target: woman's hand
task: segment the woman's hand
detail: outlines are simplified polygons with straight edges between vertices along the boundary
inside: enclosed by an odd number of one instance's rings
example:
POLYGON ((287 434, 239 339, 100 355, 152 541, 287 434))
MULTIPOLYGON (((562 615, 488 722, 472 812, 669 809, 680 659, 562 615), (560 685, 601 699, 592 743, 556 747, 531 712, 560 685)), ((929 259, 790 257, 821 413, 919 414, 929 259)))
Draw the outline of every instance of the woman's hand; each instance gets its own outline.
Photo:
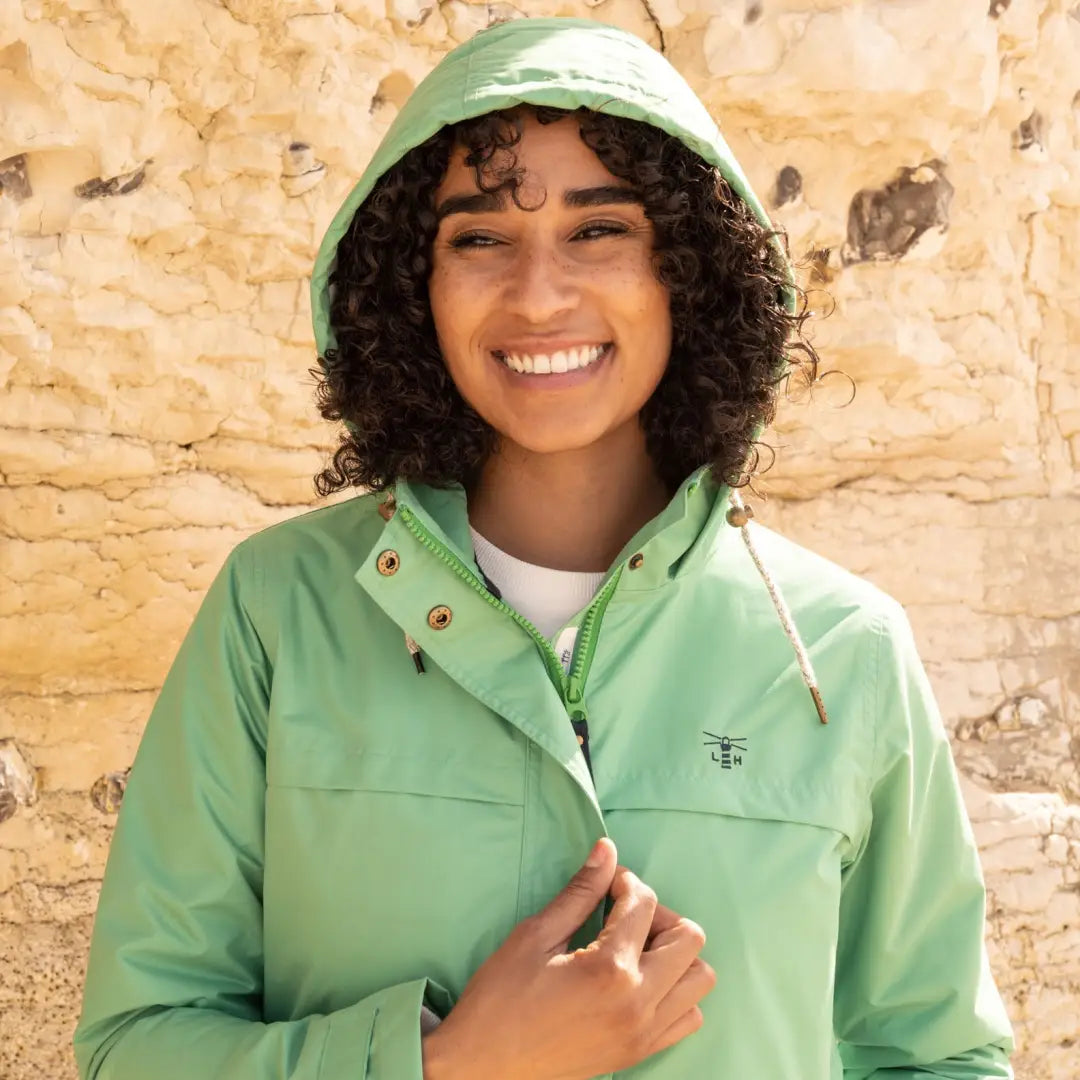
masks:
POLYGON ((702 1025, 698 1003, 715 985, 715 971, 697 956, 706 941, 701 927, 658 903, 654 892, 625 867, 618 866, 614 843, 604 837, 594 850, 598 865, 585 865, 544 909, 517 925, 502 946, 478 969, 447 1018, 423 1040, 424 1080, 582 1080, 627 1068, 684 1038, 702 1025), (615 903, 596 941, 572 953, 566 951, 570 938, 610 891, 615 903))

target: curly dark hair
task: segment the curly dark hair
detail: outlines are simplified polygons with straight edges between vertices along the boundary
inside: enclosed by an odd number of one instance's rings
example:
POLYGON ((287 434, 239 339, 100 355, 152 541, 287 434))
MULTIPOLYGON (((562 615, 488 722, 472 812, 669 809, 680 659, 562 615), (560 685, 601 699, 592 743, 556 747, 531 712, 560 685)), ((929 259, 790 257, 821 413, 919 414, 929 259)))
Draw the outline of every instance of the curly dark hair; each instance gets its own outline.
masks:
POLYGON ((338 347, 325 350, 324 370, 314 369, 317 407, 325 420, 350 422, 330 465, 314 477, 320 496, 353 485, 379 491, 402 479, 438 486, 470 482, 496 446, 497 434, 459 394, 441 357, 428 297, 433 241, 438 229, 433 199, 456 146, 463 146, 481 191, 509 190, 516 203, 521 175, 513 150, 523 135, 522 113, 531 112, 542 124, 575 115, 582 138, 611 173, 635 187, 655 228, 654 271, 670 293, 673 343, 665 374, 639 415, 649 454, 672 493, 697 467, 709 464, 715 477, 734 485, 749 482, 760 464, 754 429, 774 419, 778 386, 795 370, 802 370, 809 386, 816 380, 818 355, 802 337, 802 322, 809 317, 802 288, 803 309, 793 315, 783 306, 784 267, 771 237, 779 236, 787 253, 787 232, 766 230, 718 171, 679 140, 646 123, 591 111, 522 106, 449 125, 408 153, 380 178, 339 243, 330 316, 338 347))

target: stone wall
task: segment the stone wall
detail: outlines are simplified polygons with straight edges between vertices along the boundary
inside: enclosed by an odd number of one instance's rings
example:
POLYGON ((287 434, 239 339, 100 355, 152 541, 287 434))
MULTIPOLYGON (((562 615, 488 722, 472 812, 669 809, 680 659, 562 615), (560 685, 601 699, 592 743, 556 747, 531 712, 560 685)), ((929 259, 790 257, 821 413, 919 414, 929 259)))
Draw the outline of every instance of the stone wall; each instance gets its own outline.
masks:
POLYGON ((906 603, 954 741, 988 877, 991 955, 1018 1030, 1020 1080, 1074 1080, 1080 1072, 1080 485, 1080 4, 1067 0, 619 0, 472 4, 423 0, 6 0, 0 6, 0 654, 0 1074, 8 1080, 72 1079, 71 1041, 90 925, 123 778, 161 679, 212 575, 240 537, 313 504, 310 479, 333 440, 311 405, 312 344, 305 282, 323 229, 403 100, 446 49, 491 21, 520 15, 580 14, 623 25, 663 48, 712 108, 748 174, 818 284, 813 339, 825 362, 855 380, 827 377, 810 400, 785 403, 771 437, 779 462, 759 483, 758 519, 878 583, 906 603))

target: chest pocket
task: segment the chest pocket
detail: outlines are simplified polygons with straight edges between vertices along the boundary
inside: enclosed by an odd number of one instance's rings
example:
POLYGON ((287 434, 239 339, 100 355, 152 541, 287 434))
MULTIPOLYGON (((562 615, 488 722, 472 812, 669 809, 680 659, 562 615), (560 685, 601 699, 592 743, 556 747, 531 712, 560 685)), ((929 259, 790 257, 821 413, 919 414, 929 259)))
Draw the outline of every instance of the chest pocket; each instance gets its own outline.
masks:
POLYGON ((277 943, 268 968, 294 1008, 322 1011, 340 1008, 366 993, 424 975, 457 994, 469 975, 509 931, 518 902, 518 872, 524 816, 524 753, 519 767, 513 753, 472 756, 438 738, 428 740, 421 752, 417 741, 405 739, 408 750, 361 745, 357 737, 324 728, 315 732, 283 731, 267 750, 264 913, 268 939, 277 943))
POLYGON ((806 926, 803 917, 819 904, 817 918, 834 919, 842 868, 856 853, 862 828, 861 787, 855 775, 807 776, 760 779, 716 763, 714 768, 681 772, 646 771, 622 775, 599 795, 608 830, 619 848, 620 860, 657 891, 660 901, 701 922, 707 932, 722 925, 755 933, 757 920, 806 926))

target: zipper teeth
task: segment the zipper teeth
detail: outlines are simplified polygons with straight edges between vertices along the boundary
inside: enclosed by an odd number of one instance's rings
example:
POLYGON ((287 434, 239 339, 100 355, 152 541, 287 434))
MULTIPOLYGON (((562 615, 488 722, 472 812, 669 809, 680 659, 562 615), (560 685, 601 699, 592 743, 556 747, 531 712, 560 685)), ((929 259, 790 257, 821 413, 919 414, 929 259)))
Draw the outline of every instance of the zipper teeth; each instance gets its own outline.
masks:
POLYGON ((550 644, 529 620, 490 593, 483 584, 453 553, 448 551, 422 528, 408 508, 399 504, 398 512, 406 526, 421 543, 451 568, 460 577, 472 586, 491 606, 507 614, 533 637, 542 650, 550 675, 556 675, 558 686, 566 693, 566 677, 562 665, 550 644))
POLYGON ((591 605, 581 625, 578 644, 569 677, 581 684, 587 677, 592 658, 591 649, 594 627, 602 617, 613 593, 622 571, 621 566, 602 590, 595 603, 591 605))

